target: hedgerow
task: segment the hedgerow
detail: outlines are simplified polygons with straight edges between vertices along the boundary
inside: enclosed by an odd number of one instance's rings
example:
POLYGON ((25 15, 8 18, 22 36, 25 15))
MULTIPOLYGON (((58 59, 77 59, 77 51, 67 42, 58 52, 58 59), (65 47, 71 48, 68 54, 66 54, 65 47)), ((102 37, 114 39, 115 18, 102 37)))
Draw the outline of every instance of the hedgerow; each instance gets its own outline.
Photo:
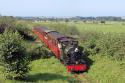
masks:
POLYGON ((105 33, 89 32, 84 32, 83 34, 82 32, 81 38, 81 42, 83 46, 87 51, 90 55, 94 55, 100 53, 100 55, 104 55, 110 57, 112 57, 118 60, 121 60, 125 58, 125 34, 123 33, 115 33, 117 34, 109 33, 105 33))

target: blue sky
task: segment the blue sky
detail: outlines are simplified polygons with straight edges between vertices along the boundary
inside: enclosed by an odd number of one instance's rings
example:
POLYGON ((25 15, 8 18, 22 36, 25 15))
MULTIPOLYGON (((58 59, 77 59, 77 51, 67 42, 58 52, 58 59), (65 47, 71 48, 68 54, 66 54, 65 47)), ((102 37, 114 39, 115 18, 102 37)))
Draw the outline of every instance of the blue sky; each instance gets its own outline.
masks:
POLYGON ((125 16, 125 0, 0 0, 0 14, 4 15, 21 16, 125 16))

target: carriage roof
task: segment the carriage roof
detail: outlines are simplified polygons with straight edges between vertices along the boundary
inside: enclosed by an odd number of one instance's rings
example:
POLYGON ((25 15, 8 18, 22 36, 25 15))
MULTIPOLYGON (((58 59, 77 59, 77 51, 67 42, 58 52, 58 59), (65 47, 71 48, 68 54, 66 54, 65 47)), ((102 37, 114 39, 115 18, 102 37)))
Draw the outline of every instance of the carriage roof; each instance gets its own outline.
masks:
POLYGON ((42 26, 41 28, 41 26, 39 27, 40 26, 34 28, 34 29, 40 32, 44 32, 48 33, 54 31, 56 30, 51 30, 47 28, 42 26))
POLYGON ((50 37, 61 42, 66 41, 75 41, 75 38, 70 37, 66 36, 65 35, 58 32, 54 30, 51 30, 45 27, 35 27, 34 29, 40 32, 46 32, 48 35, 50 37))

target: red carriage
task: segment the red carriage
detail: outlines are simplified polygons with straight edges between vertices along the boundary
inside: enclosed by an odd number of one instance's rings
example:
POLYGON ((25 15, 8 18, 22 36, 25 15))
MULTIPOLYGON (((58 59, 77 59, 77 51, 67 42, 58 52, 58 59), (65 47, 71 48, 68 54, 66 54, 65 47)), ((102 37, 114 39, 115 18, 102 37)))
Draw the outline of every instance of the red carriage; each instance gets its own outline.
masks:
POLYGON ((44 43, 55 55, 59 60, 65 64, 68 72, 81 71, 85 71, 87 68, 87 66, 85 62, 82 58, 82 53, 79 51, 78 46, 78 41, 75 39, 71 37, 66 36, 54 30, 47 29, 46 27, 34 27, 33 30, 34 34, 36 34, 41 41, 44 42, 44 43))

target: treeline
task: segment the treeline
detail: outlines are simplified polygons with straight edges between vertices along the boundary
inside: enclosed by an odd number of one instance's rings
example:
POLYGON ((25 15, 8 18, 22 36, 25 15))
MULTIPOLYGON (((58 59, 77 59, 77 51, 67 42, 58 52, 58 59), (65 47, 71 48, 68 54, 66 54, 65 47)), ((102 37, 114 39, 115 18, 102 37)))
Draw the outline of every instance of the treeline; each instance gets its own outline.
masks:
POLYGON ((125 18, 123 17, 119 17, 109 16, 95 17, 85 17, 78 16, 74 17, 14 17, 20 20, 24 20, 35 21, 52 21, 56 22, 63 21, 67 22, 72 21, 76 22, 79 21, 84 21, 82 22, 89 21, 125 21, 125 18))
MULTIPOLYGON (((125 17, 121 17, 109 16, 105 16, 91 17, 93 16, 89 17, 76 16, 74 17, 43 17, 45 16, 39 17, 23 17, 15 16, 17 17, 9 16, 12 17, 18 20, 22 20, 33 21, 52 21, 56 22, 63 21, 67 22, 72 21, 76 22, 79 21, 84 21, 82 22, 91 21, 125 21, 125 17)), ((0 14, 0 17, 4 17, 6 16, 1 16, 0 14)))
POLYGON ((78 16, 73 18, 74 19, 88 21, 125 21, 125 19, 122 17, 118 17, 108 16, 96 17, 82 17, 78 16))

